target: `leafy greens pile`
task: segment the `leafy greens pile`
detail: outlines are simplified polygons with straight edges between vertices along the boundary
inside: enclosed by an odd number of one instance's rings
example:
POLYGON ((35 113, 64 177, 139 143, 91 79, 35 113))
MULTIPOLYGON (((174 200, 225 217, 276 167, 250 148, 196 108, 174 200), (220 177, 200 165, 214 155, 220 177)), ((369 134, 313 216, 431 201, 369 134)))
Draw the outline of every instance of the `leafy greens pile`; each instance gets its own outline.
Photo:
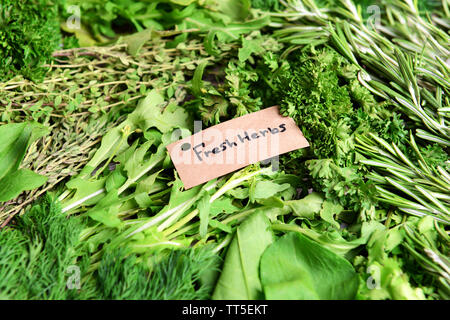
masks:
MULTIPOLYGON (((3 125, 0 177, 0 201, 7 201, 9 219, 45 191, 50 191, 0 232, 0 290, 5 298, 24 299, 450 299, 449 235, 450 210, 448 64, 448 4, 445 0, 426 6, 407 0, 387 0, 376 2, 380 10, 375 17, 367 14, 371 1, 328 0, 246 1, 108 1, 104 6, 95 1, 66 1, 58 2, 60 21, 68 19, 68 6, 76 4, 81 12, 81 29, 71 30, 62 22, 63 43, 77 44, 66 35, 71 32, 80 44, 92 47, 54 51, 46 76, 40 86, 19 76, 0 86, 0 103, 3 125), (281 113, 294 119, 311 146, 280 156, 278 172, 261 162, 185 191, 165 148, 170 143, 193 133, 195 118, 209 126, 271 106, 279 104, 281 113), (77 122, 76 138, 60 138, 68 127, 77 122), (49 148, 53 139, 69 150, 61 155, 49 148), (21 191, 40 187, 29 201, 17 196, 21 191), (79 271, 74 291, 68 269, 79 271), (35 167, 33 160, 48 156, 48 160, 35 167), (29 175, 31 183, 24 184, 23 174, 29 175), (33 277, 44 272, 47 276, 35 281, 33 277)), ((14 54, 19 64, 24 58, 14 54)))
POLYGON ((58 7, 55 1, 39 0, 29 0, 23 1, 5 0, 0 3, 0 42, 1 46, 0 55, 0 78, 3 82, 19 74, 31 79, 38 80, 42 80, 46 71, 43 66, 51 57, 54 50, 58 49, 61 39, 61 34, 59 30, 59 26, 58 7))

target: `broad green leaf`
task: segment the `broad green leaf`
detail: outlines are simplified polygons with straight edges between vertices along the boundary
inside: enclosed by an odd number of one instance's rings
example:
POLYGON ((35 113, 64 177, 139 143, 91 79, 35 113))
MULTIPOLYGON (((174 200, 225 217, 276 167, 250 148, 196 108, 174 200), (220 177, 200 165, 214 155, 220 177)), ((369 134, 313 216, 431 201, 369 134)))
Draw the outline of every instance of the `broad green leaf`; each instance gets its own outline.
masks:
MULTIPOLYGON (((0 156, 0 181, 9 173, 13 173, 19 166, 26 152, 31 135, 31 128, 28 126, 14 126, 13 129, 14 131, 22 129, 19 134, 14 141, 1 141, 8 145, 2 152, 0 156)), ((10 125, 5 125, 8 127, 10 125)))
POLYGON ((98 41, 93 38, 88 28, 82 24, 81 24, 80 28, 76 29, 69 28, 66 24, 65 22, 61 24, 61 28, 65 31, 69 33, 73 33, 78 40, 80 46, 87 47, 94 46, 98 43, 96 42, 102 42, 109 41, 111 40, 107 39, 100 34, 97 34, 97 37, 101 38, 102 41, 98 41))
POLYGON ((37 174, 30 170, 26 169, 21 169, 9 174, 5 177, 0 180, 0 202, 7 201, 13 199, 19 195, 23 191, 28 190, 32 190, 41 186, 47 181, 47 177, 37 174))
POLYGON ((324 200, 322 196, 319 193, 313 192, 302 199, 286 201, 286 203, 293 211, 294 215, 305 218, 313 219, 315 214, 319 213, 322 207, 322 204, 324 200))
POLYGON ((45 136, 50 133, 50 128, 46 126, 39 123, 33 123, 28 125, 31 126, 31 136, 29 141, 29 145, 37 140, 42 137, 45 136))
POLYGON ((250 193, 250 197, 254 199, 264 199, 269 198, 273 196, 279 192, 286 190, 291 186, 287 183, 283 184, 277 184, 267 180, 263 180, 257 182, 253 192, 250 193))
POLYGON ((282 208, 285 206, 285 202, 278 197, 271 197, 269 198, 261 199, 257 201, 259 203, 265 206, 270 207, 282 208))
POLYGON ((385 245, 385 251, 390 252, 402 243, 404 239, 404 230, 398 226, 397 227, 390 229, 387 234, 385 245))
POLYGON ((144 138, 147 140, 154 141, 155 144, 158 145, 161 143, 162 134, 158 130, 154 128, 151 128, 144 132, 144 138))
POLYGON ((238 187, 230 190, 225 194, 227 194, 234 198, 239 199, 244 199, 249 197, 249 189, 247 188, 242 187, 238 187))
POLYGON ((262 299, 262 289, 259 277, 259 264, 260 258, 264 251, 273 241, 273 236, 268 218, 262 213, 254 213, 239 226, 227 252, 222 272, 215 288, 212 298, 216 300, 241 300, 262 299))
POLYGON ((158 176, 163 170, 160 170, 140 180, 137 185, 136 190, 135 192, 138 193, 144 192, 146 193, 150 193, 152 190, 155 183, 156 179, 158 176))
POLYGON ((38 123, 21 123, 19 124, 8 124, 0 126, 0 179, 8 173, 18 169, 26 153, 28 146, 37 139, 49 133, 49 128, 38 123))
POLYGON ((137 193, 136 191, 136 195, 134 198, 136 202, 140 208, 146 208, 150 207, 153 202, 152 200, 146 192, 137 193))
POLYGON ((382 224, 378 222, 373 221, 371 228, 376 228, 372 233, 366 246, 366 250, 368 251, 368 255, 369 263, 373 261, 382 261, 387 258, 387 254, 385 250, 385 244, 388 233, 388 229, 382 224))
POLYGON ((305 235, 314 240, 326 248, 343 257, 344 257, 352 250, 366 243, 367 243, 367 239, 362 237, 349 241, 343 238, 341 234, 335 229, 325 232, 318 232, 311 229, 302 229, 301 233, 305 235))
POLYGON ((424 216, 426 217, 421 218, 417 225, 418 229, 417 227, 418 231, 422 234, 425 234, 429 232, 430 231, 435 229, 434 225, 434 221, 433 217, 429 216, 424 216))
POLYGON ((173 183, 171 191, 170 200, 166 207, 160 212, 162 213, 173 210, 175 208, 181 207, 184 204, 190 203, 192 204, 196 201, 196 197, 199 193, 201 187, 199 186, 190 189, 183 192, 183 184, 180 179, 177 178, 173 183))
POLYGON ((138 204, 140 208, 148 208, 153 202, 149 195, 152 191, 159 189, 161 187, 157 184, 155 184, 155 181, 157 177, 162 171, 163 170, 160 170, 140 180, 137 184, 136 190, 135 191, 135 195, 136 193, 135 199, 138 204))
POLYGON ((165 146, 169 145, 171 143, 179 140, 192 135, 191 131, 187 129, 182 128, 178 128, 173 130, 165 133, 161 136, 161 143, 165 146))
POLYGON ((285 235, 272 244, 265 250, 261 258, 260 274, 266 300, 305 300, 327 299, 338 300, 355 298, 358 287, 358 277, 351 264, 345 259, 339 256, 315 242, 300 234, 292 232, 285 235))
POLYGON ((8 124, 0 126, 0 201, 6 201, 14 198, 25 190, 31 190, 41 186, 47 181, 46 177, 36 174, 29 170, 18 170, 19 166, 23 159, 30 144, 37 139, 48 133, 48 128, 38 123, 20 123, 18 124, 8 124))
POLYGON ((380 226, 384 228, 384 226, 378 222, 374 221, 370 221, 368 222, 363 222, 361 228, 361 234, 360 238, 349 240, 344 239, 339 231, 335 229, 328 229, 327 231, 304 228, 296 226, 293 230, 302 234, 315 241, 321 245, 339 255, 344 257, 352 250, 358 247, 367 243, 374 232, 380 231, 380 226))
POLYGON ((0 159, 4 153, 4 151, 10 147, 19 137, 27 124, 25 123, 14 123, 12 124, 1 125, 0 128, 0 159))
POLYGON ((199 201, 197 207, 199 211, 199 215, 200 223, 199 231, 201 238, 206 238, 209 221, 210 209, 210 197, 208 193, 205 193, 201 199, 199 201))

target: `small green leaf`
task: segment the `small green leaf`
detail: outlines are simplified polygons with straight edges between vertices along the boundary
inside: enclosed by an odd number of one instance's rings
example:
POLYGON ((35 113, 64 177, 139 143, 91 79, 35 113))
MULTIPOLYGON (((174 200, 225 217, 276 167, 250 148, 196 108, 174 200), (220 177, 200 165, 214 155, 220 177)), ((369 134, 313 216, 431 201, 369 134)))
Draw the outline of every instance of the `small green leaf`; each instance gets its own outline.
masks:
POLYGON ((202 75, 203 77, 204 70, 208 62, 209 61, 204 61, 199 64, 195 70, 192 80, 192 90, 195 96, 201 96, 202 94, 201 90, 203 86, 202 75))
POLYGON ((220 222, 220 221, 211 219, 210 221, 209 219, 209 225, 214 228, 219 229, 227 233, 231 233, 232 232, 232 228, 230 226, 220 222))
POLYGON ((278 193, 288 189, 291 185, 287 183, 281 184, 282 185, 266 180, 262 180, 264 181, 258 181, 255 186, 253 191, 250 195, 250 198, 255 200, 260 199, 264 199, 269 198, 273 196, 278 193))
POLYGON ((232 198, 226 197, 220 197, 220 198, 212 202, 210 208, 210 216, 213 217, 217 216, 218 214, 225 213, 230 214, 239 210, 240 209, 232 204, 233 200, 232 198))
POLYGON ((296 200, 286 201, 286 203, 293 211, 294 215, 305 218, 313 219, 315 214, 319 213, 322 207, 322 204, 324 200, 322 196, 319 193, 313 192, 312 193, 300 200, 296 200))
POLYGON ((151 29, 147 29, 142 31, 125 36, 120 41, 127 44, 127 52, 132 56, 136 56, 139 52, 143 45, 152 38, 152 31, 151 29))
POLYGON ((110 190, 106 195, 106 196, 99 200, 97 204, 91 209, 87 213, 88 216, 95 220, 100 222, 109 227, 117 227, 121 224, 121 220, 117 216, 119 205, 121 204, 122 200, 119 199, 118 195, 117 190, 110 190))
POLYGON ((264 52, 265 49, 262 47, 263 39, 261 38, 257 38, 255 39, 243 39, 242 42, 242 48, 239 49, 238 55, 239 61, 244 62, 254 53, 259 53, 264 52))
POLYGON ((106 180, 105 187, 107 192, 112 191, 110 190, 116 189, 123 185, 124 182, 125 184, 126 178, 121 174, 120 170, 116 169, 110 174, 106 180))
POLYGON ((13 199, 19 195, 23 191, 28 190, 32 190, 41 186, 47 181, 47 177, 37 174, 30 170, 26 169, 21 169, 7 175, 0 180, 0 202, 7 201, 13 199))
POLYGON ((83 199, 88 199, 83 202, 83 205, 92 205, 98 202, 98 200, 105 196, 104 192, 101 192, 105 185, 106 177, 102 178, 92 181, 82 178, 79 176, 67 182, 66 186, 68 189, 72 189, 76 190, 74 196, 66 203, 64 203, 64 207, 67 207, 83 199))
POLYGON ((191 125, 188 114, 183 108, 179 108, 178 105, 170 104, 163 108, 164 98, 154 90, 152 90, 145 99, 141 100, 133 113, 129 115, 128 120, 139 128, 144 131, 152 127, 155 127, 163 133, 169 132, 172 128, 189 128, 191 125))

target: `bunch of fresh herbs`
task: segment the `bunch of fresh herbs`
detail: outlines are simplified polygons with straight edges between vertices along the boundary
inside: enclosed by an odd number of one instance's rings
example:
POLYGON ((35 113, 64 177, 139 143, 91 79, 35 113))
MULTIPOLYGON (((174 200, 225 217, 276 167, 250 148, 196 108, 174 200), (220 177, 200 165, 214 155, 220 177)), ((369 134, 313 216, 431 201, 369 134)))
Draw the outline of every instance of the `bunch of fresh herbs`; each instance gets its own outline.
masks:
MULTIPOLYGON (((2 93, 3 121, 16 122, 33 119, 56 128, 63 128, 55 118, 73 119, 90 124, 83 131, 87 136, 92 122, 95 139, 103 135, 99 146, 73 139, 56 146, 79 146, 86 151, 69 156, 56 154, 53 164, 80 157, 80 164, 67 167, 72 177, 52 193, 58 197, 32 208, 12 226, 1 231, 2 269, 1 291, 9 298, 197 299, 449 299, 448 225, 449 221, 448 124, 448 33, 448 4, 445 0, 426 5, 407 0, 385 0, 378 3, 379 14, 369 15, 372 1, 329 0, 245 1, 110 1, 104 7, 93 1, 60 1, 64 20, 70 3, 80 5, 82 27, 71 31, 82 45, 116 42, 110 46, 71 49, 55 52, 50 74, 41 87, 19 78, 6 85, 2 93), (204 125, 211 125, 277 104, 281 113, 294 119, 312 146, 280 157, 280 169, 277 173, 259 163, 185 191, 164 146, 193 132, 192 119, 201 119, 204 125), (82 275, 77 293, 65 289, 64 269, 79 264, 82 275), (32 285, 24 282, 40 268, 50 275, 32 285), (99 119, 108 123, 104 131, 94 125, 99 119), (57 89, 68 94, 49 94, 57 89), (60 264, 47 263, 56 257, 60 264)), ((41 158, 32 146, 23 163, 28 167, 41 158)), ((35 171, 51 176, 49 166, 35 171)), ((17 171, 25 150, 12 166, 17 171)), ((51 178, 54 184, 66 176, 61 174, 51 178)))
POLYGON ((53 51, 58 49, 62 40, 59 25, 58 7, 56 1, 38 0, 15 1, 13 0, 1 0, 0 5, 0 79, 2 82, 14 77, 19 74, 28 79, 37 80, 42 80, 47 70, 43 65, 50 61, 53 51))

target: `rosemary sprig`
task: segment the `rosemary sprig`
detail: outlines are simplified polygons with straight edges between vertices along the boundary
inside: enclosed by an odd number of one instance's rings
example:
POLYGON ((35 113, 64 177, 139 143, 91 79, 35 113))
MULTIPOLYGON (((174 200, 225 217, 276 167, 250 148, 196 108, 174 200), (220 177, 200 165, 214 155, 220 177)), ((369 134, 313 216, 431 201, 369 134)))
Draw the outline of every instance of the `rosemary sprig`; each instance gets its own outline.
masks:
POLYGON ((442 168, 438 169, 431 166, 424 160, 424 157, 418 148, 412 133, 410 135, 410 145, 417 160, 412 160, 408 157, 394 144, 389 144, 380 138, 370 133, 366 135, 360 135, 356 137, 357 149, 369 159, 360 160, 361 163, 368 166, 372 169, 367 177, 375 182, 378 193, 378 199, 383 202, 396 206, 405 213, 420 216, 430 215, 438 221, 446 224, 450 224, 450 184, 446 177, 449 175, 446 169, 442 168))
POLYGON ((449 69, 447 62, 449 52, 448 45, 450 38, 439 26, 448 18, 448 0, 442 0, 441 6, 443 10, 435 10, 431 16, 419 12, 416 1, 404 0, 388 0, 377 2, 379 13, 368 19, 364 19, 361 7, 348 0, 339 0, 334 8, 320 7, 312 0, 307 1, 286 1, 287 10, 276 15, 277 23, 271 23, 276 29, 273 34, 281 41, 295 45, 300 44, 315 45, 330 40, 339 52, 361 68, 359 80, 373 93, 387 99, 412 120, 424 127, 427 131, 422 130, 417 132, 417 137, 446 146, 450 145, 449 113, 445 109, 448 105, 448 95, 450 84, 448 79, 449 69))

